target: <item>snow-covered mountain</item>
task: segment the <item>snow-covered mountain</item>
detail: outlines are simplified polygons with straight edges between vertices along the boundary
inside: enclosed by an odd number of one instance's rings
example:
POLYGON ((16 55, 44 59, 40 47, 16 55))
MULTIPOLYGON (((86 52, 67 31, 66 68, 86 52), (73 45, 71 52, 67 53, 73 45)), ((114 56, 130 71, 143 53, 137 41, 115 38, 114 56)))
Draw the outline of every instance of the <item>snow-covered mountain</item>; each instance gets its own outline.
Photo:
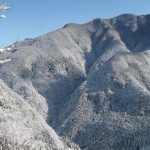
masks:
POLYGON ((59 138, 55 131, 49 126, 46 123, 43 118, 38 115, 36 111, 23 99, 17 94, 12 91, 0 80, 0 133, 0 150, 31 150, 47 150, 45 149, 52 150, 56 149, 59 150, 70 150, 70 149, 67 145, 63 139, 59 138))
MULTIPOLYGON (((0 77, 7 86, 12 90, 13 94, 17 95, 16 101, 25 101, 26 107, 31 107, 38 117, 37 130, 42 124, 48 128, 45 122, 54 129, 60 136, 65 137, 79 145, 81 149, 88 150, 99 150, 97 149, 107 150, 111 149, 116 150, 137 150, 150 145, 150 15, 141 16, 137 16, 130 14, 126 14, 110 19, 96 19, 88 23, 80 25, 76 24, 67 24, 61 29, 33 39, 26 39, 22 42, 17 42, 10 50, 0 53, 0 61, 5 62, 0 65, 0 77)), ((14 104, 19 112, 24 110, 15 104, 14 104)), ((22 113, 18 119, 19 124, 22 124, 21 117, 22 113)), ((22 125, 16 125, 20 128, 26 128, 22 125)), ((8 116, 7 120, 11 120, 8 116)), ((34 126, 35 121, 31 126, 34 126)), ((11 134, 7 133, 8 137, 11 134)), ((12 113, 13 117, 16 115, 12 113)))

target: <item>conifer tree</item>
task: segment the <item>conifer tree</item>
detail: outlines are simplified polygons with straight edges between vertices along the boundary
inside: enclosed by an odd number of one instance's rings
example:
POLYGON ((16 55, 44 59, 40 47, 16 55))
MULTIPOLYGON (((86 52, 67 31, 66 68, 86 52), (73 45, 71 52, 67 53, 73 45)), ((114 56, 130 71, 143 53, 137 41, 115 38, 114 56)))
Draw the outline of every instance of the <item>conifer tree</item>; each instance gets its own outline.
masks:
MULTIPOLYGON (((4 1, 3 4, 0 5, 0 11, 2 11, 3 12, 9 10, 7 9, 11 9, 11 7, 7 6, 6 1, 4 1)), ((0 18, 5 18, 7 17, 3 14, 0 14, 0 18)))

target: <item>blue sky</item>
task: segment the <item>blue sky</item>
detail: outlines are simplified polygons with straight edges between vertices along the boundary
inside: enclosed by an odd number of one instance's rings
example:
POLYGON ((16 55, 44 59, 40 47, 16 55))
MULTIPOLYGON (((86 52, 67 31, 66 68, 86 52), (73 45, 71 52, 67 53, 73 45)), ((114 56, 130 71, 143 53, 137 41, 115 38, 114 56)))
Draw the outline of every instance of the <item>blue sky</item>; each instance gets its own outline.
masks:
MULTIPOLYGON (((1 13, 8 17, 0 21, 0 45, 5 46, 13 43, 17 40, 22 40, 26 38, 33 38, 47 33, 62 27, 68 23, 78 23, 80 24, 88 22, 96 18, 110 18, 121 14, 128 13, 132 13, 137 15, 150 14, 150 9, 149 0, 7 0, 8 5, 13 5, 12 9, 1 13)), ((1 4, 3 0, 0 0, 1 4)))

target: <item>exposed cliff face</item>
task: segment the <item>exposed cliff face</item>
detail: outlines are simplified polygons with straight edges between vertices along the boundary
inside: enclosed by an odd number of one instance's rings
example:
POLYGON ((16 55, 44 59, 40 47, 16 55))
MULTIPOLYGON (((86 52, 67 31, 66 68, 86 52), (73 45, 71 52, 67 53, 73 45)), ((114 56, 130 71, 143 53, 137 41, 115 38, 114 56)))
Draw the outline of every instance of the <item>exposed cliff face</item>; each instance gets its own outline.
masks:
POLYGON ((125 149, 137 149, 149 145, 150 141, 150 76, 150 35, 150 15, 142 16, 138 16, 127 14, 110 19, 96 19, 86 24, 81 25, 73 24, 68 24, 61 29, 35 39, 26 39, 25 41, 16 43, 14 47, 10 50, 0 54, 1 61, 10 60, 4 63, 0 66, 0 77, 12 90, 18 94, 32 106, 47 122, 50 125, 61 135, 69 138, 73 141, 80 145, 81 149, 90 149, 94 150, 100 149, 112 149, 116 150, 125 149))

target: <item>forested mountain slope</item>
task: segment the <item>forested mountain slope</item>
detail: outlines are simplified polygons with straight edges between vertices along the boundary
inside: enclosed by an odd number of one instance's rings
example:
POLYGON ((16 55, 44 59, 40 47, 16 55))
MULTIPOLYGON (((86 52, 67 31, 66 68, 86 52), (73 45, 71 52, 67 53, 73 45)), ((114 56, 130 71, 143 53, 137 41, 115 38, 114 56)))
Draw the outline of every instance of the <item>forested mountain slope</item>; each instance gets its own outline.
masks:
POLYGON ((130 14, 126 14, 110 19, 96 19, 88 23, 80 25, 76 24, 66 24, 63 28, 34 39, 27 39, 21 42, 17 42, 13 48, 0 54, 0 60, 5 62, 0 65, 0 77, 11 89, 22 97, 40 116, 44 118, 48 125, 52 126, 58 134, 68 138, 79 145, 81 149, 94 150, 100 149, 105 150, 113 149, 114 150, 136 150, 150 145, 150 15, 141 16, 137 16, 130 14))

